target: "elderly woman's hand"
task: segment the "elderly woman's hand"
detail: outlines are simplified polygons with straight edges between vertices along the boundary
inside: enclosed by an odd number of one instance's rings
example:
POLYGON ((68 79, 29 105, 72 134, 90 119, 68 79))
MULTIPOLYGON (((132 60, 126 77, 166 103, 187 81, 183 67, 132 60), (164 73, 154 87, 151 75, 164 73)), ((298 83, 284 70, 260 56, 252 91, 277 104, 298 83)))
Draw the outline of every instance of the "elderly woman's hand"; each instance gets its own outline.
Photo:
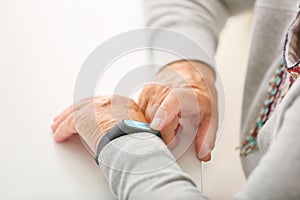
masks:
POLYGON ((205 161, 210 160, 210 152, 214 147, 218 124, 217 95, 214 80, 215 82, 214 73, 211 68, 200 62, 194 62, 183 61, 173 63, 163 68, 156 76, 153 84, 145 86, 139 98, 139 103, 144 113, 147 120, 153 129, 160 130, 165 144, 176 142, 176 128, 180 118, 190 118, 195 121, 195 125, 198 130, 196 140, 196 149, 199 159, 205 161))
POLYGON ((107 133, 108 130, 118 122, 125 119, 130 119, 143 122, 146 122, 145 118, 138 105, 133 100, 126 97, 120 96, 114 95, 116 96, 94 97, 88 98, 76 103, 65 110, 55 118, 53 124, 51 128, 54 134, 54 140, 58 142, 63 142, 72 135, 78 133, 84 140, 94 155, 95 155, 97 148, 99 142, 103 135, 107 133))

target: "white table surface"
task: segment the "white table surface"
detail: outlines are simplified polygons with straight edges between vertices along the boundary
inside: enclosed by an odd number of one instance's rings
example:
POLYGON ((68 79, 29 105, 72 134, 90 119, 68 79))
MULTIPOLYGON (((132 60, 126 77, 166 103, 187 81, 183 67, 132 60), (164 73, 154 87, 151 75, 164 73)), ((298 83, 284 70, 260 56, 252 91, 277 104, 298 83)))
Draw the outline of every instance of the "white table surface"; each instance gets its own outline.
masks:
MULTIPOLYGON (((96 199, 114 199, 109 190, 108 185, 101 171, 86 151, 76 136, 62 144, 58 144, 53 141, 50 129, 52 118, 65 107, 71 104, 75 80, 81 65, 92 50, 107 38, 124 31, 140 27, 142 22, 142 13, 139 0, 123 1, 98 1, 94 0, 82 1, 60 0, 46 1, 30 0, 26 1, 18 0, 0 1, 0 89, 1 93, 0 110, 1 139, 0 144, 0 200, 28 199, 33 200, 71 199, 76 200, 85 199, 89 200, 96 199)), ((194 146, 178 161, 184 170, 190 174, 199 187, 201 182, 201 164, 194 155, 194 146)))

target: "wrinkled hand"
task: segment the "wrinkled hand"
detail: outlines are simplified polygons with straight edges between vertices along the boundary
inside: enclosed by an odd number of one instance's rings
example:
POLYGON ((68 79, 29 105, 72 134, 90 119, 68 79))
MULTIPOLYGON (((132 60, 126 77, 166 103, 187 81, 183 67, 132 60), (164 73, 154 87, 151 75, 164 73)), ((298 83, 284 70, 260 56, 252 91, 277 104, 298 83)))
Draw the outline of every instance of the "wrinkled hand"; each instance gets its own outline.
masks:
POLYGON ((196 144, 196 151, 199 159, 205 161, 210 160, 211 156, 210 152, 214 147, 218 123, 217 99, 217 95, 215 87, 215 81, 214 72, 207 66, 199 62, 194 62, 183 61, 173 63, 163 68, 156 76, 153 84, 148 85, 144 87, 139 97, 139 104, 146 118, 147 122, 151 123, 151 127, 156 130, 160 130, 163 138, 166 144, 177 143, 176 133, 178 129, 180 118, 191 118, 195 123, 197 129, 196 144))
POLYGON ((118 96, 116 95, 111 97, 106 96, 104 97, 93 97, 85 99, 69 107, 56 117, 55 116, 53 124, 51 128, 54 134, 54 140, 58 142, 63 142, 72 135, 78 133, 82 137, 84 141, 88 146, 95 156, 97 148, 99 142, 103 135, 107 133, 110 128, 120 121, 126 119, 130 119, 138 121, 146 122, 145 118, 138 105, 133 100, 126 97, 118 96))

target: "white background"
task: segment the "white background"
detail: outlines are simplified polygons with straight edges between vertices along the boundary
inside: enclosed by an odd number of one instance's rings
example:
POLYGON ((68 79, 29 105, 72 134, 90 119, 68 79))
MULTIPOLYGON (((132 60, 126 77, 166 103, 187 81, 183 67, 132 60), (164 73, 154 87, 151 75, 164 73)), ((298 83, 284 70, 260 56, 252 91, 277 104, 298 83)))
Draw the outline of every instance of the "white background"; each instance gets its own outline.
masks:
MULTIPOLYGON (((139 0, 122 1, 118 0, 103 1, 99 0, 76 1, 72 0, 53 0, 49 1, 27 0, 0 0, 0 115, 1 134, 0 145, 0 199, 79 199, 110 199, 111 195, 102 174, 76 138, 63 144, 57 144, 52 141, 50 129, 52 118, 65 107, 71 104, 75 80, 81 65, 92 50, 104 41, 114 35, 136 28, 142 28, 143 22, 141 4, 139 0)), ((242 186, 244 179, 238 157, 238 152, 233 150, 238 144, 238 136, 241 99, 249 41, 251 15, 247 14, 230 20, 223 33, 217 57, 217 64, 224 84, 226 96, 226 107, 231 108, 227 113, 223 134, 214 153, 212 161, 204 166, 203 188, 205 194, 214 199, 230 199, 242 186)), ((196 181, 200 183, 200 163, 193 158, 186 156, 182 162, 186 170, 191 173, 196 181)))

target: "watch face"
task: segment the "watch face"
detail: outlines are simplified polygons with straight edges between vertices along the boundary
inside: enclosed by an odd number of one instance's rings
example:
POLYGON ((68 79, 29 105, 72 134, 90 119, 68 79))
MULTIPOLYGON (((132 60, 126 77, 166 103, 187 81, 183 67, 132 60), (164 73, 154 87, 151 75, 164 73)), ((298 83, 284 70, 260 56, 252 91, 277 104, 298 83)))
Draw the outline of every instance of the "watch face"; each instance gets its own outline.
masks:
POLYGON ((128 126, 135 128, 142 129, 148 131, 152 131, 152 130, 149 125, 150 124, 145 123, 132 120, 124 120, 124 123, 128 126))

